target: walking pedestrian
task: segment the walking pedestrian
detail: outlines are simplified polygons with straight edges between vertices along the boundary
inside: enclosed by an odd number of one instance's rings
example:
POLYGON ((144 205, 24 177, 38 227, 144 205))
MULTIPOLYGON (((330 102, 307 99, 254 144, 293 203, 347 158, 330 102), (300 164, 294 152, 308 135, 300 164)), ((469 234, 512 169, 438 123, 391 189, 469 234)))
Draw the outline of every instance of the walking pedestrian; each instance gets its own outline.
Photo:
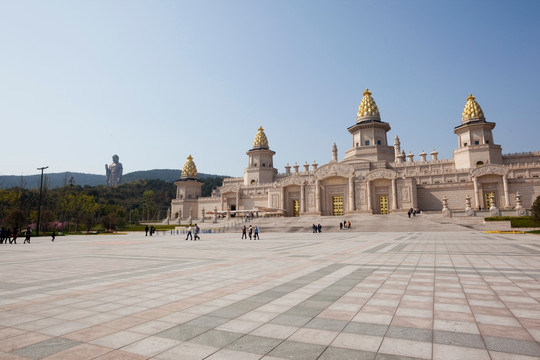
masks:
POLYGON ((198 234, 199 234, 200 230, 200 229, 197 224, 195 224, 194 233, 195 237, 194 235, 194 241, 199 240, 200 240, 200 238, 198 234))
POLYGON ((187 230, 187 232, 186 239, 184 240, 188 240, 188 236, 191 240, 193 240, 192 233, 192 227, 190 224, 187 230))
POLYGON ((322 232, 322 228, 321 224, 318 224, 317 229, 318 227, 318 233, 321 233, 322 232))
POLYGON ((242 231, 242 235, 241 239, 247 239, 247 229, 245 225, 244 224, 242 231))
POLYGON ((254 241, 255 239, 260 240, 259 235, 259 230, 258 226, 255 226, 254 231, 254 241))
POLYGON ((149 228, 147 224, 145 227, 145 236, 148 236, 149 228))
POLYGON ((249 239, 252 240, 253 230, 253 229, 252 225, 249 225, 249 231, 248 229, 249 239))
POLYGON ((52 238, 51 241, 54 242, 56 234, 54 229, 51 235, 52 238))
POLYGON ((30 245, 31 231, 28 227, 27 230, 25 232, 25 239, 23 243, 29 243, 30 245))

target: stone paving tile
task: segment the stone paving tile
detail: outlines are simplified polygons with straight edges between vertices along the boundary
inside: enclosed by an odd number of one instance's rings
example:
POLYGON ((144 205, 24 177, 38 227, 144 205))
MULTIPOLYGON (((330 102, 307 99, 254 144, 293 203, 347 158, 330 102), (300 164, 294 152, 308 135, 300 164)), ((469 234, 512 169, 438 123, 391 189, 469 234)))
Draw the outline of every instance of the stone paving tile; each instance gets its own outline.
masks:
POLYGON ((153 356, 165 351, 181 343, 180 341, 168 339, 163 337, 149 336, 151 337, 144 338, 136 342, 126 346, 121 349, 121 350, 132 353, 149 356, 153 356))
MULTIPOLYGON (((208 235, 202 243, 180 242, 177 237, 162 236, 151 239, 135 234, 122 237, 70 237, 70 242, 59 242, 60 254, 38 239, 31 245, 37 252, 12 252, 15 247, 7 249, 18 270, 23 268, 23 277, 6 281, 0 295, 0 357, 18 356, 15 352, 59 336, 78 345, 49 354, 50 358, 74 357, 77 350, 104 359, 140 359, 152 356, 157 359, 284 358, 357 359, 460 358, 525 359, 538 357, 538 341, 540 337, 540 272, 529 236, 495 235, 464 231, 459 233, 330 233, 315 242, 307 234, 272 234, 256 244, 258 249, 230 234, 208 235), (58 265, 66 269, 63 273, 56 272, 58 265)), ((14 271, 15 265, 6 264, 6 272, 14 271)))
POLYGON ((359 360, 373 360, 376 354, 374 353, 357 350, 348 349, 336 347, 329 347, 325 349, 325 350, 317 360, 352 360, 350 359, 359 360))
POLYGON ((335 347, 359 350, 376 353, 380 347, 383 337, 381 336, 374 336, 361 334, 345 333, 340 333, 334 340, 331 344, 331 346, 335 347))
POLYGON ((423 359, 431 359, 432 355, 432 343, 414 341, 408 340, 398 339, 394 339, 386 337, 383 341, 379 350, 379 353, 386 354, 409 357, 423 359))
POLYGON ((450 360, 463 359, 486 360, 492 360, 487 350, 483 349, 471 348, 467 347, 453 346, 441 344, 433 344, 433 360, 450 360))
POLYGON ((33 359, 40 359, 49 355, 55 354, 78 345, 79 343, 71 340, 62 338, 56 337, 37 343, 23 347, 13 351, 14 354, 22 356, 33 359))
POLYGON ((118 350, 117 350, 105 354, 95 358, 94 360, 144 360, 149 358, 147 357, 149 356, 136 354, 118 350))
POLYGON ((523 355, 539 357, 540 359, 540 346, 535 342, 526 341, 513 339, 501 338, 489 336, 483 336, 484 340, 488 349, 488 350, 523 355))
POLYGON ((92 359, 113 351, 113 349, 108 348, 90 344, 80 344, 63 351, 58 352, 52 355, 48 356, 43 359, 47 360, 81 360, 92 359))
POLYGON ((234 342, 228 345, 227 348, 234 350, 264 355, 268 353, 284 340, 279 339, 257 336, 249 335, 245 335, 234 342))
POLYGON ((53 338, 48 335, 38 333, 28 332, 20 335, 14 336, 0 341, 0 352, 5 352, 7 353, 37 343, 53 338))
POLYGON ((127 345, 140 340, 146 337, 144 334, 142 334, 126 331, 119 331, 112 334, 101 337, 90 342, 94 344, 115 349, 119 349, 127 345))
POLYGON ((286 359, 303 360, 309 360, 318 358, 323 352, 326 348, 325 346, 291 341, 283 341, 267 355, 286 359))

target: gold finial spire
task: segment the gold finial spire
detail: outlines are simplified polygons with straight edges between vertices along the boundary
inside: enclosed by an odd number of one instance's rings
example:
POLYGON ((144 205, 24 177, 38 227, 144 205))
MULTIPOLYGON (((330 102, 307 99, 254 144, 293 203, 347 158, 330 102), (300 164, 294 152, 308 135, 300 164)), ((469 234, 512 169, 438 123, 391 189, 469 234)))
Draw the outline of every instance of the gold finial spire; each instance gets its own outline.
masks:
POLYGON ((264 129, 260 126, 254 140, 253 144, 253 148, 257 148, 264 147, 268 148, 269 147, 268 142, 268 140, 264 132, 264 129))
POLYGON ((467 102, 462 113, 462 124, 466 123, 472 120, 485 120, 484 114, 482 109, 478 103, 476 102, 475 97, 470 93, 467 99, 467 102))
POLYGON ((193 161, 193 156, 189 155, 185 164, 182 171, 181 177, 184 178, 197 178, 197 169, 195 164, 193 161))
POLYGON ((361 118, 369 118, 367 120, 380 120, 380 114, 377 106, 375 102, 371 96, 371 92, 367 89, 363 92, 363 98, 359 106, 357 117, 358 122, 365 120, 361 118))

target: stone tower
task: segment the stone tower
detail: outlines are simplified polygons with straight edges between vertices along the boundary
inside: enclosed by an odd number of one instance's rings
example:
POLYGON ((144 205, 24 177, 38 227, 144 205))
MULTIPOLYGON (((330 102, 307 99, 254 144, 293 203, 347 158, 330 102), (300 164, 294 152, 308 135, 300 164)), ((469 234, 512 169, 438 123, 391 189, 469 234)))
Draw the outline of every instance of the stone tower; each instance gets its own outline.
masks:
POLYGON ((182 170, 180 179, 174 182, 177 188, 176 199, 173 199, 171 203, 171 212, 174 218, 179 217, 187 218, 191 214, 196 217, 198 213, 198 200, 202 193, 201 189, 203 184, 202 180, 199 180, 196 166, 191 155, 189 155, 182 170))
POLYGON ((502 150, 500 145, 495 145, 493 140, 492 131, 496 123, 487 122, 482 109, 471 93, 467 99, 462 115, 462 124, 454 128, 454 132, 458 137, 458 148, 454 150, 454 155, 455 169, 472 168, 488 164, 502 164, 502 150))
POLYGON ((246 153, 248 155, 249 159, 248 167, 244 171, 244 185, 251 185, 268 184, 273 182, 278 171, 273 166, 273 159, 274 151, 270 150, 267 138, 262 127, 260 127, 253 142, 253 148, 246 153))
POLYGON ((355 160, 378 161, 385 160, 390 162, 394 162, 394 146, 388 146, 387 139, 387 132, 391 129, 389 124, 381 121, 380 114, 376 104, 372 97, 370 91, 366 89, 359 107, 356 124, 348 128, 353 137, 353 147, 345 152, 345 160, 355 160))

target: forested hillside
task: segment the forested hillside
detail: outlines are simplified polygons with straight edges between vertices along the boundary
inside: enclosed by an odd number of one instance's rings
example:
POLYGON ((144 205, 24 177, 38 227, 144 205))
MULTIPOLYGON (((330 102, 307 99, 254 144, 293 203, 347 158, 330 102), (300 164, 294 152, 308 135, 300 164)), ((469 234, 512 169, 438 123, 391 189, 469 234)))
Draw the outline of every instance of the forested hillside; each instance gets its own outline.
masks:
MULTIPOLYGON (((109 187, 104 185, 92 186, 83 186, 71 184, 54 188, 45 182, 43 189, 41 215, 41 231, 54 227, 66 231, 74 231, 89 230, 100 223, 105 229, 113 229, 125 224, 133 224, 143 221, 161 220, 165 218, 172 199, 175 195, 176 188, 172 182, 159 179, 140 179, 135 181, 124 183, 116 187, 109 187)), ((12 228, 22 229, 28 226, 34 227, 36 222, 39 199, 39 188, 29 189, 23 186, 18 186, 7 189, 0 189, 0 224, 12 228)), ((209 196, 214 188, 222 184, 223 177, 213 176, 200 177, 204 183, 202 189, 203 196, 209 196)))

